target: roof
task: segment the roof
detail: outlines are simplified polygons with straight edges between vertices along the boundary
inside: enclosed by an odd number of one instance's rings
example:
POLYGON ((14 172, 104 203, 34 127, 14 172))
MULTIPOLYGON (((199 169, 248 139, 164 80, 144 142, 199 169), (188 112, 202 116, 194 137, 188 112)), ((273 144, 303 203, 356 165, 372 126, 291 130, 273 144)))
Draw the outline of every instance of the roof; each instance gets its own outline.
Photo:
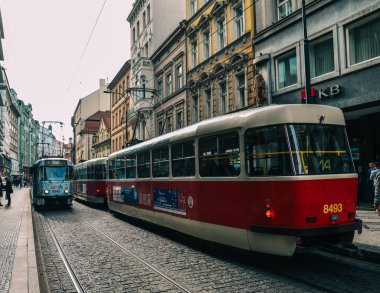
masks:
POLYGON ((122 78, 130 69, 131 65, 130 60, 127 60, 115 76, 112 80, 107 87, 108 89, 112 90, 116 85, 122 78))
POLYGON ((100 124, 100 120, 103 119, 107 128, 111 126, 110 125, 110 111, 99 111, 97 112, 85 120, 84 124, 84 128, 80 131, 83 133, 96 132, 99 130, 100 124), (108 127, 107 126, 107 124, 109 125, 108 127))
POLYGON ((178 142, 190 138, 224 131, 244 129, 289 123, 291 124, 304 123, 320 123, 334 125, 345 125, 344 115, 341 109, 335 107, 322 105, 310 104, 305 105, 299 104, 292 104, 284 105, 272 105, 264 107, 251 108, 249 109, 211 118, 175 131, 151 139, 125 149, 120 150, 110 155, 110 159, 117 157, 119 155, 127 155, 136 151, 143 151, 148 150, 152 147, 156 147, 169 142, 178 142))

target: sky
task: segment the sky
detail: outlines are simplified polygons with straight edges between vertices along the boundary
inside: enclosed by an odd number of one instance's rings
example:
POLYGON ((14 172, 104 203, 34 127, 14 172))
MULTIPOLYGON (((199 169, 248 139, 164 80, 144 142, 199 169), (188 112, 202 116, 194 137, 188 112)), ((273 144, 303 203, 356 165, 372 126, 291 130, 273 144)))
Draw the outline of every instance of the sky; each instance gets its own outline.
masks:
POLYGON ((6 71, 10 86, 17 92, 18 98, 32 105, 34 118, 40 122, 45 121, 58 121, 63 122, 63 129, 57 124, 52 124, 53 132, 60 141, 63 135, 67 144, 69 137, 73 136, 70 121, 79 100, 91 93, 99 89, 99 79, 104 79, 110 83, 122 66, 130 57, 130 29, 127 18, 132 8, 133 0, 0 0, 0 6, 4 30, 3 48, 4 54, 4 60, 2 64, 6 71))

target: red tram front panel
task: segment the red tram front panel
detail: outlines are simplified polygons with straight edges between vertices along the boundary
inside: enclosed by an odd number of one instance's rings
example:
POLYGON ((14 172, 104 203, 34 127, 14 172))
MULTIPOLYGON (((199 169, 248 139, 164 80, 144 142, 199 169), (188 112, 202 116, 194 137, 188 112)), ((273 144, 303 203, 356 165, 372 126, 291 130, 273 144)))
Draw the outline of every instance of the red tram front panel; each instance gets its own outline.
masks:
POLYGON ((74 188, 75 196, 86 201, 90 202, 103 204, 107 202, 107 188, 108 184, 106 180, 75 180, 74 183, 74 188))

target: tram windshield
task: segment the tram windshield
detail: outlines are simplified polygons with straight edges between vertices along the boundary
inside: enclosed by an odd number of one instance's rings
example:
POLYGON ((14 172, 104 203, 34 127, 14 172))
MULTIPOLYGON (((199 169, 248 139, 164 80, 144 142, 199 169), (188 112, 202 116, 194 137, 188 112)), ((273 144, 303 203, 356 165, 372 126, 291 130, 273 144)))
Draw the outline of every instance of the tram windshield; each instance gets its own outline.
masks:
POLYGON ((354 173, 354 168, 346 135, 345 128, 342 126, 317 124, 293 124, 287 126, 288 134, 294 162, 296 173, 301 175, 327 174, 354 173))
POLYGON ((53 166, 55 167, 45 166, 45 170, 43 178, 44 181, 63 181, 72 180, 73 172, 73 171, 72 167, 63 166, 61 167, 53 166))
POLYGON ((248 129, 245 135, 246 171, 249 177, 264 176, 311 175, 330 174, 341 174, 354 172, 354 168, 346 135, 345 128, 342 126, 317 124, 289 124, 287 125, 275 125, 264 127, 248 129))

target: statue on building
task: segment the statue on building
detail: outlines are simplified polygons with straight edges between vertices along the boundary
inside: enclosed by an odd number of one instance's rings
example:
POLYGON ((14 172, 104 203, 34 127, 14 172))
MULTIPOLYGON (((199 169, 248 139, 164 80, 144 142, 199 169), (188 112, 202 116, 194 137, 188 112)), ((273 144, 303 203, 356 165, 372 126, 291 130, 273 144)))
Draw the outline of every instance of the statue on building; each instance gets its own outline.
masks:
POLYGON ((261 73, 257 70, 255 75, 254 78, 254 87, 253 91, 254 99, 254 104, 255 106, 259 106, 263 104, 267 99, 266 98, 266 90, 265 81, 261 73))

